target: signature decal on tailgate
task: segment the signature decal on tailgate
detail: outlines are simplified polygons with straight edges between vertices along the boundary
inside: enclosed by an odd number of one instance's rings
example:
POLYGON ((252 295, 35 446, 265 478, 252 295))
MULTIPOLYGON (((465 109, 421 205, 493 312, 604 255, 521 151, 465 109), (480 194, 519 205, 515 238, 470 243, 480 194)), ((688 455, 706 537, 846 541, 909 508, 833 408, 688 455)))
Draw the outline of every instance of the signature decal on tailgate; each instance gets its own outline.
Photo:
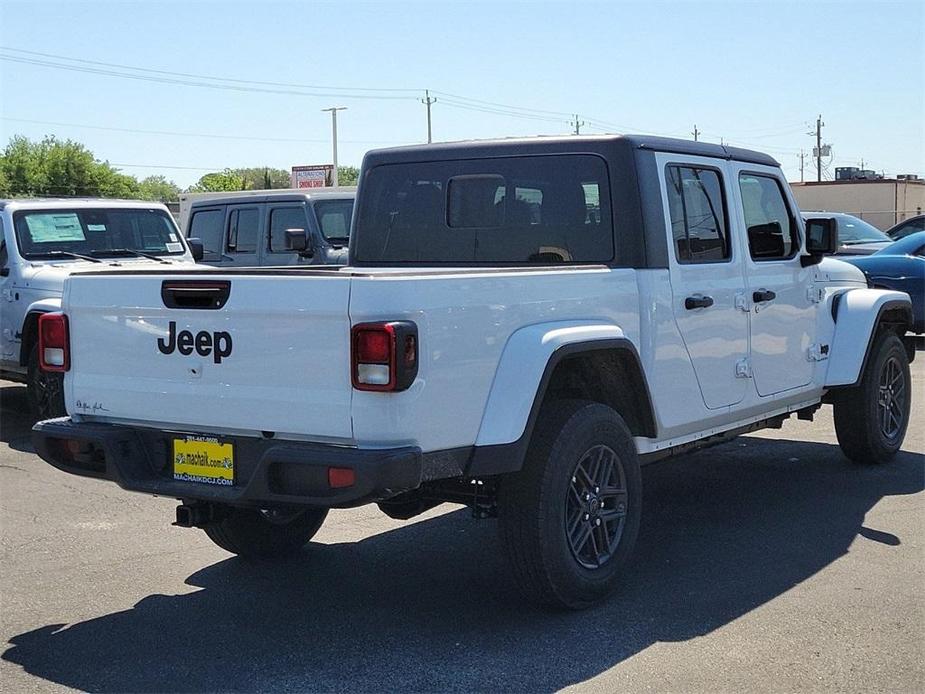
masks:
POLYGON ((232 337, 227 331, 218 331, 211 333, 202 330, 194 336, 190 330, 183 330, 177 333, 176 321, 170 321, 168 325, 168 334, 166 340, 162 338, 157 338, 157 347, 162 354, 168 355, 176 351, 185 356, 191 355, 194 350, 201 356, 205 357, 212 354, 214 363, 220 364, 222 359, 231 355, 233 347, 232 337))

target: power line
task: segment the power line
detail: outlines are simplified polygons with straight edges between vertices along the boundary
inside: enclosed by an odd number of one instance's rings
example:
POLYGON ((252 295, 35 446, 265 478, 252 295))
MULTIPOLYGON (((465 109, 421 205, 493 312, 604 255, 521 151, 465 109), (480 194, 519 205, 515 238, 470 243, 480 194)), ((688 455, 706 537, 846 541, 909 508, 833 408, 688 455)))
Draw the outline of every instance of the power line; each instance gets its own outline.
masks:
POLYGON ((358 87, 345 87, 322 85, 314 85, 294 83, 243 79, 164 70, 78 58, 5 46, 0 46, 0 50, 97 66, 150 73, 169 76, 210 80, 243 84, 257 85, 303 89, 322 89, 342 91, 377 92, 419 92, 421 89, 407 88, 358 87))
POLYGON ((509 105, 440 91, 405 88, 340 87, 240 79, 158 69, 70 57, 57 54, 0 46, 0 50, 21 55, 0 54, 0 60, 55 69, 166 84, 197 87, 228 91, 266 93, 297 96, 384 100, 408 100, 416 98, 412 93, 425 91, 425 99, 430 99, 430 93, 443 97, 444 103, 454 108, 537 121, 560 122, 555 116, 571 116, 571 113, 509 105), (329 90, 324 92, 304 90, 329 90))
MULTIPOLYGON (((574 118, 573 125, 583 118, 582 126, 606 132, 634 132, 665 136, 678 136, 673 132, 658 132, 620 125, 578 114, 552 110, 511 105, 437 90, 385 87, 346 87, 244 79, 166 70, 72 57, 0 45, 0 60, 54 69, 143 81, 229 91, 265 93, 307 97, 330 97, 346 99, 387 100, 415 100, 422 91, 428 110, 429 142, 432 128, 430 107, 436 100, 431 94, 440 95, 442 104, 452 108, 533 121, 562 124, 562 117, 574 118)), ((324 140, 253 137, 110 128, 115 131, 262 141, 320 142, 324 140)), ((767 128, 754 129, 749 137, 756 139, 781 136, 793 132, 798 122, 781 125, 771 130, 767 128)), ((767 150, 792 153, 797 150, 746 144, 743 145, 767 150)), ((385 141, 346 141, 361 144, 392 144, 385 141)), ((62 125, 66 127, 84 127, 103 130, 102 126, 62 125)), ((695 126, 695 139, 699 140, 702 133, 695 126)))
POLYGON ((0 54, 0 60, 4 61, 45 67, 91 74, 110 76, 141 81, 198 87, 226 91, 263 93, 310 97, 332 97, 344 99, 383 100, 405 100, 414 99, 414 96, 391 96, 367 94, 330 93, 301 91, 293 89, 286 89, 206 82, 188 79, 171 78, 152 75, 136 74, 101 68, 86 67, 28 58, 23 58, 0 54))
POLYGON ((515 110, 528 112, 538 114, 570 117, 572 113, 516 106, 489 101, 482 100, 435 90, 429 90, 434 94, 480 105, 489 106, 510 110, 515 110))
POLYGON ((440 102, 445 106, 465 110, 500 115, 529 120, 548 122, 561 123, 561 119, 552 117, 526 114, 486 107, 481 107, 452 101, 445 98, 440 102))
MULTIPOLYGON (((220 139, 290 143, 328 143, 329 139, 283 138, 261 137, 226 134, 204 133, 184 132, 114 127, 28 119, 0 116, 0 121, 18 122, 32 124, 91 129, 105 131, 122 132, 132 134, 148 134, 170 136, 220 139)), ((340 140, 341 142, 353 144, 401 144, 406 141, 352 140, 340 140)))

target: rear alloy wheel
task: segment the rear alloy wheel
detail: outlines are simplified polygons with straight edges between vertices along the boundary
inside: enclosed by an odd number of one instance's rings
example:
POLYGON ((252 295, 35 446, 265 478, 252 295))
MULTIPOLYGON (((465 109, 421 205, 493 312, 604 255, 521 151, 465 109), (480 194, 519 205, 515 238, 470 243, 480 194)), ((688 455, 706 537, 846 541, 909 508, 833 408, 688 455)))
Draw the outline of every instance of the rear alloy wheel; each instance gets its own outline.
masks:
POLYGON ((911 406, 911 377, 906 349, 899 337, 891 332, 884 332, 877 337, 858 385, 838 393, 834 406, 835 427, 839 444, 847 457, 858 463, 882 463, 892 459, 902 444, 908 424, 911 406))
POLYGON ((501 481, 498 497, 499 530, 516 582, 527 597, 537 603, 577 609, 585 608, 607 597, 614 590, 635 543, 641 516, 642 490, 638 457, 631 433, 619 414, 601 403, 579 400, 560 400, 545 405, 536 424, 523 469, 501 481))
POLYGON ((39 367, 38 346, 34 345, 30 353, 27 376, 27 398, 32 414, 41 420, 65 416, 66 412, 64 401, 63 374, 59 372, 46 372, 39 367))
POLYGON ((580 565, 588 569, 598 569, 611 559, 615 550, 618 546, 626 524, 627 494, 626 476, 622 462, 614 451, 606 445, 597 445, 588 450, 578 462, 571 480, 566 511, 566 533, 573 556, 580 565))

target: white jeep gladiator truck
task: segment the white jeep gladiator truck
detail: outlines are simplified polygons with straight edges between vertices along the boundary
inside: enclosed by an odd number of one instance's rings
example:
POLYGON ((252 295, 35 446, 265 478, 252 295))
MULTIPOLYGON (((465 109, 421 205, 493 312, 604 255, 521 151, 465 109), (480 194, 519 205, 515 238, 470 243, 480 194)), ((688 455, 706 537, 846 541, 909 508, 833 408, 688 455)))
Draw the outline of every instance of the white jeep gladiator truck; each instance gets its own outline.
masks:
POLYGON ((192 266, 199 247, 183 239, 167 208, 159 203, 102 199, 0 199, 0 377, 27 384, 29 405, 37 417, 46 418, 65 414, 60 373, 41 371, 37 346, 37 326, 39 315, 60 310, 64 281, 71 273, 115 268, 192 266))
POLYGON ((912 318, 907 294, 868 288, 859 270, 823 256, 837 248, 833 220, 803 221, 777 162, 764 154, 716 145, 647 137, 600 136, 472 142, 371 151, 364 159, 347 267, 222 270, 208 273, 164 268, 73 275, 67 283, 61 312, 41 319, 43 361, 63 373, 68 417, 36 424, 35 449, 51 464, 69 473, 113 481, 127 490, 178 498, 177 525, 202 528, 217 545, 240 555, 266 558, 299 551, 322 525, 328 509, 375 503, 391 517, 409 518, 442 502, 468 503, 479 517, 496 516, 514 577, 532 600, 580 609, 614 590, 637 537, 642 509, 640 464, 780 423, 793 414, 808 419, 825 402, 834 405, 836 434, 847 457, 861 463, 885 463, 902 444, 910 413, 909 347, 901 339, 912 318))

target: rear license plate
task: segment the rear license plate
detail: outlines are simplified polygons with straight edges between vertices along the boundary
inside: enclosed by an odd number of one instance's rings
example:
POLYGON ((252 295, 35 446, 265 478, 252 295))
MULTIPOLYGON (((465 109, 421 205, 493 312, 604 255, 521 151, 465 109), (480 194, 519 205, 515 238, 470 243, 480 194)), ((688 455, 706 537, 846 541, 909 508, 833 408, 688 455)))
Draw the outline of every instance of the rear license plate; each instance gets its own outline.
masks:
POLYGON ((221 440, 216 437, 202 436, 187 436, 173 439, 173 476, 175 480, 229 486, 234 485, 234 453, 232 444, 221 440))

